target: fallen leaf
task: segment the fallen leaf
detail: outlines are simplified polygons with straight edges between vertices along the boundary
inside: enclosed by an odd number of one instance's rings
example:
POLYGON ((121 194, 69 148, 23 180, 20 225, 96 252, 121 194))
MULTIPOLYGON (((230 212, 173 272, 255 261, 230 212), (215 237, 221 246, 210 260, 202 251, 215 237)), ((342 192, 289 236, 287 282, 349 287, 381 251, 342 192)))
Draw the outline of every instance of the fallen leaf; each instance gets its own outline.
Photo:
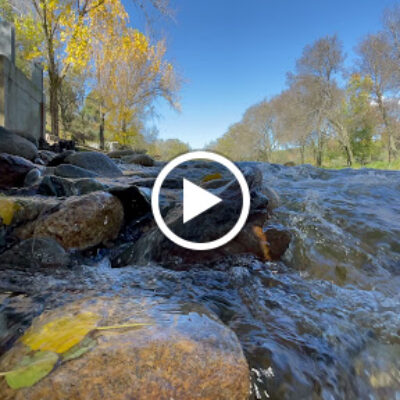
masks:
POLYGON ((124 324, 107 326, 97 327, 95 329, 100 331, 101 330, 123 329, 126 328, 135 328, 137 327, 148 326, 152 324, 144 323, 132 323, 130 324, 124 324))
POLYGON ((32 326, 21 339, 24 344, 28 346, 33 350, 43 350, 52 351, 58 353, 64 353, 80 342, 88 333, 96 328, 96 324, 99 320, 100 316, 93 313, 87 312, 72 316, 68 316, 62 317, 50 322, 39 328, 32 326))
POLYGON ((14 217, 15 212, 18 211, 19 207, 15 202, 14 200, 6 198, 0 198, 0 217, 5 225, 9 225, 11 224, 14 217))
POLYGON ((13 389, 17 389, 25 387, 29 387, 33 385, 49 374, 58 360, 58 355, 55 353, 47 351, 40 351, 33 354, 33 356, 26 356, 14 370, 0 374, 6 377, 7 384, 13 389))
POLYGON ((222 177, 223 176, 219 173, 213 173, 215 174, 210 174, 205 176, 202 180, 203 184, 204 183, 214 180, 221 179, 222 177))
POLYGON ((78 358, 96 346, 96 341, 88 337, 86 337, 79 343, 63 354, 63 361, 67 361, 72 360, 78 358))

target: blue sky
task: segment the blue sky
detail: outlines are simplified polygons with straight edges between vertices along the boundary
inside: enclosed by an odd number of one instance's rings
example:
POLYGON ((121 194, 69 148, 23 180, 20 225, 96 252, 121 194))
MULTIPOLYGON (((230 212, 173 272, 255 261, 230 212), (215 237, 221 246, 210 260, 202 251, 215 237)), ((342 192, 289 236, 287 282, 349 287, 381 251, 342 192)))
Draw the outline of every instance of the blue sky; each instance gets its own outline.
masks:
MULTIPOLYGON (((167 36, 168 58, 173 61, 185 81, 181 94, 182 113, 171 110, 162 102, 157 102, 157 110, 160 116, 155 122, 159 129, 161 139, 177 138, 190 144, 193 149, 199 148, 224 134, 231 124, 240 120, 243 113, 250 105, 279 93, 285 86, 286 72, 292 70, 304 46, 325 35, 337 33, 343 42, 350 62, 354 48, 362 36, 380 29, 382 12, 393 0, 210 0, 172 0, 176 15, 176 21, 163 22, 160 30, 167 36)), ((123 0, 131 16, 132 25, 135 26, 135 11, 129 0, 123 0)))

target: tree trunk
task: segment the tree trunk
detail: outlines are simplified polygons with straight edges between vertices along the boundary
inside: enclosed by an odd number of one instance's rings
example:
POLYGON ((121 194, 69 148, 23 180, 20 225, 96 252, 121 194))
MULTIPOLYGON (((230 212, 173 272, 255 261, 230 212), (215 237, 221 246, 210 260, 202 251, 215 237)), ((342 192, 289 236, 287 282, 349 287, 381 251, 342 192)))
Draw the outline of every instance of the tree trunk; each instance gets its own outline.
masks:
POLYGON ((100 118, 99 135, 100 149, 103 150, 105 149, 104 130, 105 126, 105 115, 101 108, 100 110, 100 118))
POLYGON ((346 153, 347 157, 347 166, 352 167, 350 166, 354 165, 354 157, 353 152, 350 145, 346 145, 345 148, 346 153))
POLYGON ((301 160, 301 164, 304 164, 305 162, 305 145, 303 144, 301 144, 300 149, 301 160))
POLYGON ((382 115, 382 118, 386 129, 386 133, 388 137, 388 148, 387 146, 388 154, 388 161, 390 164, 396 151, 396 148, 393 139, 392 129, 387 113, 385 106, 383 102, 383 97, 379 92, 377 95, 379 109, 382 115))
POLYGON ((394 139, 391 131, 390 130, 388 137, 388 152, 389 164, 395 158, 397 151, 394 141, 394 139))
POLYGON ((317 148, 316 163, 318 167, 322 167, 323 159, 324 140, 322 131, 320 130, 318 130, 318 139, 317 148))
POLYGON ((123 137, 123 145, 126 146, 126 134, 127 130, 126 121, 124 118, 122 121, 122 130, 121 128, 123 135, 122 135, 123 137))
POLYGON ((49 78, 50 84, 49 90, 50 94, 50 106, 51 128, 51 132, 53 136, 59 137, 59 118, 58 91, 59 87, 58 84, 58 80, 55 76, 49 78))

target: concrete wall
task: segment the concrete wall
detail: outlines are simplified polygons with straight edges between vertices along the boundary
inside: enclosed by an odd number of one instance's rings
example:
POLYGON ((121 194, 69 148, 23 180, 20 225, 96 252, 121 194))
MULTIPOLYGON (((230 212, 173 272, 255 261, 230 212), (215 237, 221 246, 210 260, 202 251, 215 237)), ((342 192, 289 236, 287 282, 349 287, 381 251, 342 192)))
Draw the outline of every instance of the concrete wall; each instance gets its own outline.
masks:
POLYGON ((32 80, 28 79, 15 65, 12 54, 14 50, 6 46, 13 46, 12 31, 12 27, 4 21, 0 22, 0 125, 25 137, 33 142, 38 143, 39 138, 43 136, 44 130, 44 108, 43 85, 43 74, 41 69, 37 66, 33 65, 32 80), (1 36, 5 32, 5 36, 10 38, 10 40, 5 40, 1 36), (11 33, 7 36, 7 32, 11 33))

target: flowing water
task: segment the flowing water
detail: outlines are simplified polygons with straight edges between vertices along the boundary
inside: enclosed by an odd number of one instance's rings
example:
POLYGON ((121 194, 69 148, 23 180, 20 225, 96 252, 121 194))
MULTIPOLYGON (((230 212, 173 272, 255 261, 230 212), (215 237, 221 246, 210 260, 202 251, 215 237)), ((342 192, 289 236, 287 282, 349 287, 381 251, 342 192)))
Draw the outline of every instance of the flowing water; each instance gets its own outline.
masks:
POLYGON ((239 256, 210 265, 196 265, 185 271, 174 271, 158 265, 134 266, 112 270, 107 259, 61 272, 0 270, 0 352, 5 350, 29 325, 34 317, 42 312, 78 298, 95 295, 144 297, 176 304, 199 303, 214 311, 225 324, 235 331, 242 345, 250 367, 252 380, 251 399, 400 399, 400 172, 368 170, 350 170, 332 171, 316 169, 310 166, 287 167, 258 163, 263 172, 265 185, 276 190, 281 198, 281 204, 270 223, 280 223, 292 231, 293 241, 283 260, 278 263, 261 262, 248 256, 239 256))

